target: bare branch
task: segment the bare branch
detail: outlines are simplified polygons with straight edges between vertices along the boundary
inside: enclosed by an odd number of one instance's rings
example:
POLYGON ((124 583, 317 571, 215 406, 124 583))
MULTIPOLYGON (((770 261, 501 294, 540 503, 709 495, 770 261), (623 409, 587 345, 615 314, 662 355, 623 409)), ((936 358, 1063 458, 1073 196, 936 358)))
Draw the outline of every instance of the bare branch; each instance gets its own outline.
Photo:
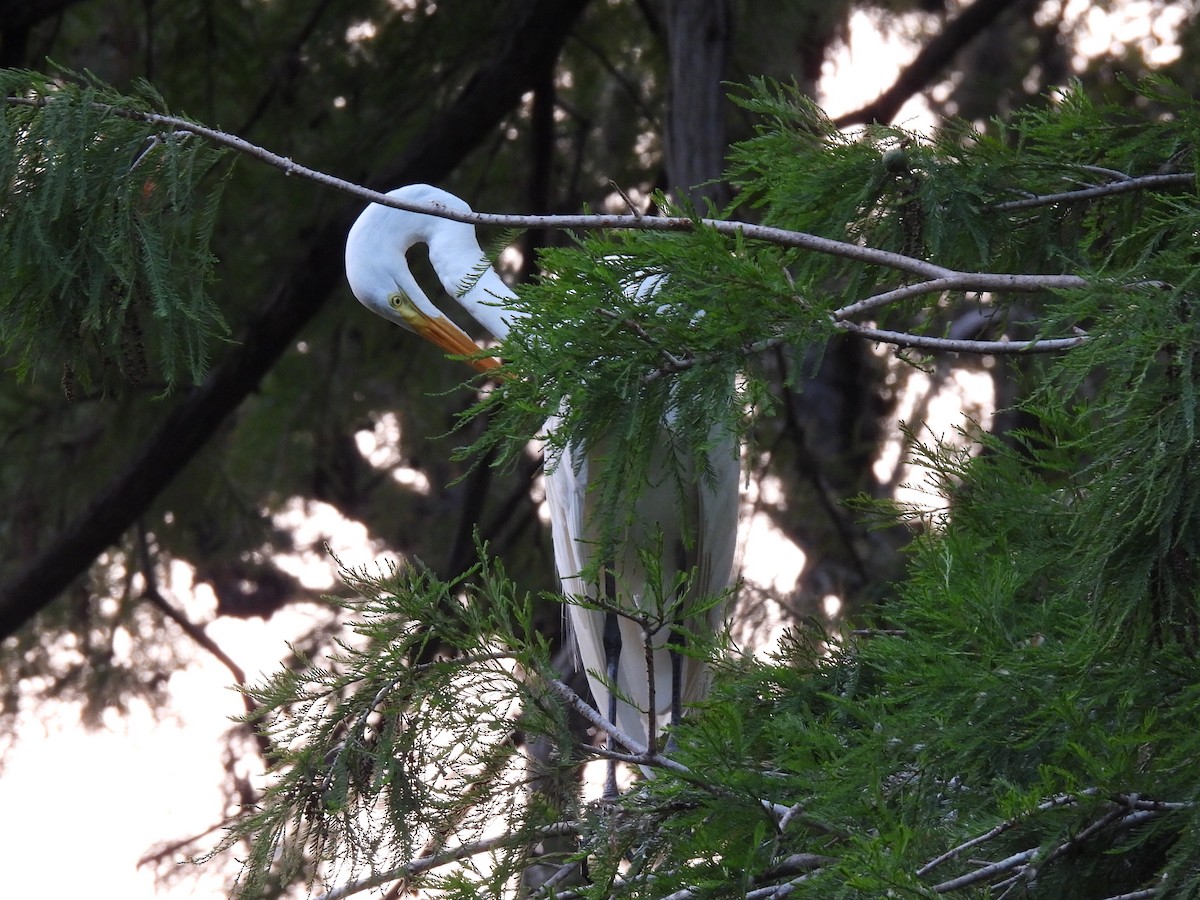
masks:
MULTIPOLYGON (((506 832, 492 837, 459 845, 429 856, 423 857, 406 864, 339 887, 319 896, 316 900, 339 900, 404 878, 408 878, 442 866, 508 846, 527 842, 532 835, 506 832)), ((533 829, 533 837, 545 837, 576 834, 581 830, 579 824, 574 822, 561 822, 533 829)))
POLYGON ((1037 854, 1040 848, 1034 847, 1009 856, 1004 859, 955 878, 933 886, 933 890, 938 893, 946 893, 976 884, 990 880, 994 876, 1024 865, 1037 854))
POLYGON ((947 851, 924 865, 915 873, 919 876, 924 876, 938 866, 955 858, 963 852, 998 836, 1019 824, 1026 818, 1036 812, 1044 811, 1061 806, 1072 805, 1078 802, 1078 796, 1095 795, 1095 789, 1088 789, 1077 794, 1057 795, 1043 802, 1032 810, 1004 821, 990 830, 947 851))
MULTIPOLYGON (((924 350, 981 354, 1051 352, 1072 348, 1085 340, 1084 336, 1025 342, 950 341, 940 338, 871 329, 844 321, 849 317, 921 294, 949 291, 1032 292, 1055 289, 1081 289, 1090 286, 1089 280, 1070 274, 989 273, 957 271, 907 255, 806 233, 737 221, 680 217, 649 217, 642 215, 505 215, 451 210, 439 203, 420 204, 401 202, 387 195, 307 167, 234 135, 174 116, 102 104, 96 104, 112 114, 199 136, 294 175, 381 205, 476 225, 534 229, 625 229, 659 231, 691 231, 704 226, 729 237, 738 235, 772 244, 806 250, 869 265, 877 265, 924 278, 921 283, 896 288, 833 311, 836 326, 863 338, 924 350)), ((1117 179, 1110 183, 1080 190, 1004 202, 991 207, 998 211, 1028 208, 1068 200, 1081 200, 1162 186, 1182 186, 1195 183, 1192 174, 1172 174, 1117 178, 1124 173, 1101 172, 1117 179)), ((679 371, 695 364, 659 348, 664 358, 663 375, 679 371)), ((8 97, 8 103, 43 106, 56 101, 52 98, 8 97)), ((634 323, 627 323, 649 341, 649 336, 634 323)))
MULTIPOLYGON (((701 225, 727 236, 740 236, 777 245, 812 251, 871 265, 877 265, 933 279, 946 279, 949 286, 964 290, 1036 291, 1051 288, 1082 288, 1090 283, 1079 276, 1047 274, 1010 274, 958 272, 911 256, 792 230, 731 220, 679 217, 649 217, 641 215, 521 215, 455 211, 437 202, 422 204, 399 201, 387 195, 302 165, 230 133, 168 115, 103 104, 95 104, 108 113, 196 135, 277 168, 284 172, 380 205, 471 224, 509 228, 676 231, 692 231, 701 225)), ((55 102, 51 97, 7 97, 6 102, 40 107, 55 102)), ((1106 188, 1140 183, 1133 179, 1106 188)), ((1184 176, 1146 176, 1174 180, 1184 176)))
POLYGON ((857 336, 883 343, 932 351, 977 354, 1022 354, 1055 352, 1075 347, 1087 340, 1087 335, 1064 338, 1045 339, 1026 341, 985 341, 953 339, 876 329, 843 320, 834 322, 835 327, 857 336))
POLYGON ((989 25, 1007 8, 1014 5, 1014 0, 977 0, 944 25, 943 30, 923 47, 912 62, 901 71, 895 82, 876 99, 863 108, 839 117, 835 123, 839 128, 856 124, 889 123, 907 100, 925 88, 936 79, 959 51, 989 25))
POLYGON ((880 293, 835 310, 831 314, 834 319, 841 320, 865 313, 889 304, 932 293, 940 293, 958 289, 959 281, 952 276, 924 281, 880 293))
POLYGON ((1044 206, 1065 202, 1078 202, 1144 190, 1168 187, 1194 187, 1196 183, 1195 173, 1172 173, 1170 174, 1157 174, 1134 177, 1125 176, 1123 180, 1116 180, 1106 184, 1045 195, 1040 195, 994 204, 989 208, 993 211, 1007 212, 1044 206))
POLYGON ((657 711, 654 633, 643 626, 642 631, 644 657, 647 670, 647 754, 652 756, 658 753, 658 720, 657 711))
POLYGON ((1074 164, 1074 168, 1093 174, 1103 176, 1115 181, 1126 181, 1131 180, 1132 176, 1120 171, 1100 166, 1085 164, 1074 164))
POLYGON ((651 754, 646 746, 641 744, 610 722, 566 684, 557 678, 547 677, 546 682, 552 690, 565 700, 590 723, 613 737, 629 751, 627 754, 615 753, 610 754, 602 749, 595 751, 603 755, 610 755, 618 759, 640 765, 654 766, 670 770, 682 775, 692 775, 691 770, 676 761, 666 757, 659 753, 651 754))
POLYGON ((1159 812, 1184 810, 1194 808, 1196 803, 1188 801, 1162 801, 1142 799, 1135 794, 1121 795, 1116 798, 1118 802, 1132 809, 1154 811, 1159 812))
MULTIPOLYGON (((945 893, 991 880, 994 876, 1012 872, 1010 877, 993 885, 996 889, 1034 880, 1039 870, 1106 828, 1128 828, 1166 812, 1189 808, 1193 804, 1182 802, 1144 800, 1134 793, 1114 797, 1107 811, 1068 839, 1046 852, 1036 865, 1029 864, 1040 852, 1040 848, 1031 848, 965 874, 933 886, 934 892, 945 893)), ((915 872, 919 876, 924 876, 938 866, 959 856, 967 850, 993 839, 1015 827, 1036 813, 1078 803, 1080 798, 1095 796, 1098 792, 1094 787, 1074 794, 1062 794, 1049 798, 1030 810, 1002 822, 988 831, 958 845, 927 863, 915 872)))
POLYGON ((1068 839, 1052 849, 1035 865, 1027 867, 1018 874, 1019 879, 1028 882, 1035 880, 1040 869, 1061 856, 1069 852, 1099 832, 1111 826, 1118 828, 1128 828, 1159 815, 1158 811, 1144 810, 1129 812, 1125 805, 1117 805, 1068 839))
MULTIPOLYGON (((752 883, 763 885, 744 893, 746 900, 768 900, 787 896, 802 883, 820 872, 823 866, 837 862, 836 858, 807 853, 791 855, 762 879, 755 879, 752 883), (773 879, 798 871, 804 874, 779 883, 773 879)), ((653 872, 629 877, 615 879, 611 885, 614 890, 649 885, 661 879, 653 872)), ((686 886, 662 898, 665 900, 688 900, 707 895, 708 891, 686 886)), ((585 895, 576 889, 553 894, 559 900, 578 900, 585 895)))

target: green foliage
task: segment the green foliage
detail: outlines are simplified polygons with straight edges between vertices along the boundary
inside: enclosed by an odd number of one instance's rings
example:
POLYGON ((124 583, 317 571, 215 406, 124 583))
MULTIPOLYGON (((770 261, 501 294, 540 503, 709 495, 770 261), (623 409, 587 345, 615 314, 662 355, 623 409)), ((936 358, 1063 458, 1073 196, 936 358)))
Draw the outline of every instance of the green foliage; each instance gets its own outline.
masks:
MULTIPOLYGON (((1188 167, 1200 110, 1154 81, 1139 87, 1144 100, 1172 104, 1170 117, 1094 104, 1076 89, 985 133, 959 126, 928 139, 885 128, 844 136, 790 90, 760 83, 744 103, 766 123, 733 154, 733 176, 767 223, 935 262, 946 271, 1086 276, 1090 285, 1007 292, 915 291, 877 316, 916 335, 943 336, 965 303, 988 309, 992 325, 1043 338, 1085 328, 1089 339, 1073 351, 1027 369, 1026 429, 992 439, 974 456, 933 443, 918 446, 936 507, 884 510, 916 531, 908 574, 868 629, 795 633, 772 661, 724 660, 712 699, 676 729, 668 765, 609 805, 560 803, 573 755, 563 727, 571 706, 552 684, 544 647, 501 575, 484 565, 468 602, 444 602, 464 587, 408 575, 386 589, 362 577, 375 644, 344 662, 356 675, 290 674, 257 697, 291 725, 279 731, 281 786, 258 821, 257 871, 264 871, 283 828, 338 840, 324 849, 350 865, 404 865, 417 842, 450 826, 467 861, 423 884, 459 897, 498 892, 527 860, 527 848, 555 822, 572 836, 552 865, 579 864, 560 895, 593 897, 934 895, 1096 897, 1157 889, 1173 896, 1200 896, 1197 808, 1200 503, 1195 465, 1195 194, 1189 179, 1051 200, 1050 194, 1188 167), (488 691, 498 679, 528 734, 543 728, 557 746, 554 802, 518 801, 510 783, 489 789, 482 776, 496 746, 444 708, 452 692, 474 720, 494 723, 447 673, 466 672, 488 691), (460 736, 467 755, 454 790, 472 800, 468 815, 398 764, 426 745, 410 733, 418 721, 460 736), (475 810, 503 818, 511 838, 498 858, 470 851, 481 834, 475 810), (460 654, 427 669, 404 662, 422 642, 419 620, 460 654), (409 727, 384 755, 364 726, 385 706, 409 727), (500 675, 488 648, 497 646, 542 680, 500 675), (371 839, 353 832, 370 812, 371 839)), ((596 504, 618 523, 629 516, 663 422, 674 422, 679 445, 665 450, 702 473, 720 429, 745 430, 765 396, 762 348, 820 343, 836 330, 840 308, 913 283, 914 273, 882 256, 865 263, 724 234, 697 221, 692 231, 589 236, 544 256, 552 276, 522 292, 523 319, 503 349, 510 375, 476 407, 493 415, 480 444, 513 458, 550 415, 562 417, 550 444, 602 450, 610 461, 596 504)))
MULTIPOLYGON (((516 596, 502 569, 485 561, 452 583, 441 582, 419 564, 377 573, 343 570, 343 578, 360 592, 354 636, 328 664, 286 669, 248 692, 260 710, 255 717, 274 749, 273 779, 259 811, 243 819, 226 843, 245 837, 252 843, 240 893, 256 897, 272 875, 314 877, 322 859, 336 857, 339 878, 400 867, 420 855, 443 850, 452 834, 457 841, 479 840, 502 824, 507 832, 524 835, 526 811, 520 800, 519 727, 567 734, 560 707, 546 703, 545 688, 525 674, 549 669, 547 645, 534 628, 531 598, 516 596)), ((527 851, 528 840, 510 840, 492 878, 500 885, 527 851)))
MULTIPOLYGON (((812 367, 853 306, 914 285, 927 262, 953 274, 1076 275, 1088 282, 1002 291, 947 284, 874 307, 872 322, 917 337, 945 337, 964 308, 982 309, 996 336, 1042 338, 1085 331, 1088 340, 1068 354, 1028 369, 1027 429, 989 440, 976 458, 935 444, 918 447, 940 507, 887 511, 918 530, 908 574, 871 630, 795 634, 772 661, 722 661, 713 698, 677 728, 669 764, 611 804, 582 805, 571 775, 581 754, 567 722, 580 705, 560 688, 529 599, 487 558, 463 577, 446 581, 415 565, 381 575, 348 570, 361 622, 333 661, 286 670, 250 692, 275 752, 272 786, 227 842, 249 841, 245 896, 295 872, 410 881, 451 896, 499 895, 527 868, 544 838, 565 838, 549 864, 573 869, 571 896, 870 896, 961 892, 1091 897, 1156 888, 1177 896, 1200 896, 1195 759, 1199 756, 1200 476, 1196 468, 1195 236, 1200 229, 1192 172, 1200 109, 1165 82, 1138 85, 1133 105, 1094 104, 1077 87, 986 131, 959 124, 927 138, 889 127, 842 135, 795 90, 760 81, 741 102, 763 125, 730 158, 740 206, 773 227, 845 242, 836 253, 722 233, 685 208, 691 230, 590 235, 542 257, 549 276, 521 293, 523 317, 503 349, 510 375, 468 413, 492 417, 472 449, 512 462, 550 416, 560 417, 549 446, 604 454, 608 463, 593 489, 606 543, 632 515, 665 422, 672 423, 677 478, 706 477, 723 433, 748 433, 769 398, 765 349, 785 348, 812 367), (517 753, 518 735, 549 741, 547 761, 531 775, 517 753), (1176 180, 1120 187, 1156 173, 1176 180), (892 254, 855 259, 862 246, 892 254)), ((57 367, 86 385, 140 380, 153 363, 166 382, 198 376, 222 322, 206 294, 213 269, 208 243, 220 190, 219 155, 196 139, 152 130, 143 117, 163 104, 149 89, 123 97, 93 80, 4 72, 0 151, 3 348, 20 376, 57 367)))
POLYGON ((693 218, 694 228, 680 232, 636 231, 583 235, 574 246, 544 253, 549 277, 522 290, 516 307, 523 312, 503 350, 511 377, 465 415, 490 415, 488 432, 460 454, 477 458, 494 449, 501 463, 517 458, 528 440, 553 415, 558 427, 547 437, 551 448, 592 449, 611 461, 594 487, 598 507, 619 522, 633 504, 652 457, 645 451, 672 421, 679 446, 669 449, 681 473, 706 471, 721 433, 746 434, 770 399, 764 372, 764 349, 820 347, 835 333, 845 308, 920 280, 903 265, 927 260, 957 272, 1068 274, 1093 280, 1084 292, 1055 287, 1013 292, 935 289, 873 308, 875 324, 919 336, 944 337, 966 306, 978 307, 994 329, 1028 337, 1054 337, 1087 327, 1095 339, 1074 365, 1081 378, 1112 362, 1096 360, 1115 341, 1118 356, 1141 359, 1149 344, 1186 347, 1188 335, 1164 333, 1162 315, 1185 320, 1193 278, 1193 206, 1172 189, 1114 192, 1090 201, 1012 206, 1013 201, 1058 193, 1093 173, 1179 173, 1199 119, 1195 105, 1153 80, 1141 88, 1144 98, 1174 101, 1177 115, 1149 120, 1135 109, 1091 103, 1076 87, 1063 92, 1051 109, 1031 110, 987 133, 958 124, 930 138, 886 126, 843 135, 797 90, 761 81, 751 87, 742 105, 763 119, 757 135, 733 149, 730 180, 741 189, 738 205, 720 214, 723 219, 752 208, 766 225, 845 242, 845 253, 812 252, 718 231, 659 197, 666 213, 693 218), (846 255, 859 244, 896 254, 882 263, 848 264, 846 255))
POLYGON ((65 390, 114 390, 123 381, 136 384, 150 377, 164 379, 169 388, 179 377, 201 378, 214 341, 226 333, 223 319, 210 295, 214 262, 209 246, 223 181, 217 167, 223 152, 183 133, 153 127, 138 115, 163 110, 163 100, 145 83, 128 97, 90 77, 67 73, 55 80, 27 71, 2 71, 0 89, 7 100, 0 109, 0 236, 5 249, 0 277, 0 348, 22 380, 36 371, 62 373, 65 390))

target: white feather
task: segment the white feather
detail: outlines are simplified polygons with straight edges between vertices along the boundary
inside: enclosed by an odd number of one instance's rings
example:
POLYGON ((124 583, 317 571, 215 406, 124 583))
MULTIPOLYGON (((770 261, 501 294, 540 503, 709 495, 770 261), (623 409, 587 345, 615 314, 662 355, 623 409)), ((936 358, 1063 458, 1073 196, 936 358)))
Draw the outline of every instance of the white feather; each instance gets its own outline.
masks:
MULTIPOLYGON (((665 585, 672 585, 681 566, 695 569, 689 596, 708 599, 726 592, 732 582, 737 530, 739 464, 735 442, 727 432, 718 435, 709 460, 712 471, 708 478, 694 471, 690 459, 669 460, 674 442, 667 433, 652 454, 648 482, 642 486, 630 525, 616 536, 618 551, 610 562, 620 603, 646 610, 655 597, 637 551, 663 542, 662 576, 665 585)), ((499 340, 506 337, 516 313, 502 304, 516 296, 488 266, 471 225, 371 204, 351 229, 346 250, 347 276, 356 297, 371 310, 410 329, 412 320, 398 316, 388 300, 399 290, 428 317, 441 315, 413 280, 405 255, 413 244, 427 243, 431 262, 447 292, 499 340)), ((602 457, 601 448, 592 448, 584 460, 574 459, 569 449, 546 461, 546 490, 557 571, 565 594, 585 598, 602 597, 597 584, 585 582, 582 573, 591 571, 596 544, 594 498, 588 490, 592 468, 602 457)), ((652 719, 658 729, 670 722, 672 693, 671 630, 666 627, 653 636, 654 708, 650 710, 649 683, 643 631, 634 621, 621 618, 621 653, 616 681, 618 699, 615 726, 644 746, 652 719)), ((607 716, 610 694, 605 675, 604 612, 570 604, 569 622, 599 713, 607 716)), ((681 698, 685 705, 704 698, 711 675, 703 661, 682 657, 681 698)), ((411 185, 388 194, 406 202, 439 204, 448 209, 470 211, 458 197, 427 185, 411 185)), ((723 628, 724 608, 720 603, 702 615, 687 615, 687 598, 683 598, 683 631, 711 634, 723 628)), ((631 296, 651 302, 663 279, 656 274, 631 287, 631 296)), ((546 425, 550 433, 560 424, 555 416, 546 425)))

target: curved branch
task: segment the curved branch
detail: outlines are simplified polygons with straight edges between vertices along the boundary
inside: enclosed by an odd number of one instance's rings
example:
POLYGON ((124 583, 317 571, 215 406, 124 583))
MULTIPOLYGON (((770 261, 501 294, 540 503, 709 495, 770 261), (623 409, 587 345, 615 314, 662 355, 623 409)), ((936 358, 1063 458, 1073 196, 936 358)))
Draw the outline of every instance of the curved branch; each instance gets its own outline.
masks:
MULTIPOLYGON (((234 135, 173 116, 120 107, 103 106, 113 114, 196 135, 294 175, 372 203, 464 223, 511 229, 690 231, 702 226, 729 237, 739 236, 779 246, 807 250, 867 265, 875 265, 926 278, 924 284, 908 286, 836 311, 838 319, 878 305, 933 290, 1034 292, 1049 289, 1087 288, 1091 282, 1077 275, 1045 273, 1020 274, 958 271, 901 253, 787 229, 732 220, 675 216, 651 217, 637 214, 527 215, 456 211, 436 202, 422 204, 397 200, 387 194, 305 166, 234 135)), ((1183 173, 1139 177, 1091 188, 1000 203, 990 208, 1000 211, 1053 203, 1065 199, 1077 200, 1168 185, 1177 186, 1194 182, 1194 177, 1183 173)), ((7 97, 8 103, 43 106, 56 101, 52 98, 7 97)), ((422 166, 413 166, 416 171, 407 181, 423 178, 422 166)), ((395 177, 392 182, 404 183, 405 177, 395 177)))
POLYGON ((937 893, 947 893, 982 882, 986 882, 996 875, 1004 873, 1023 866, 1036 856, 1041 848, 1033 847, 1010 856, 1004 859, 979 868, 965 874, 933 886, 932 890, 937 893))
MULTIPOLYGON (((513 229, 692 231, 702 225, 729 236, 741 235, 781 246, 811 250, 867 264, 874 264, 931 278, 950 277, 960 273, 910 256, 796 231, 736 221, 681 217, 652 217, 640 215, 532 215, 498 214, 452 210, 437 202, 416 203, 397 200, 387 194, 305 166, 235 135, 174 116, 103 104, 95 104, 111 114, 195 135, 276 168, 290 176, 295 176, 350 195, 366 202, 470 224, 513 229)), ((7 97, 6 102, 17 105, 44 106, 57 101, 49 97, 7 97)))

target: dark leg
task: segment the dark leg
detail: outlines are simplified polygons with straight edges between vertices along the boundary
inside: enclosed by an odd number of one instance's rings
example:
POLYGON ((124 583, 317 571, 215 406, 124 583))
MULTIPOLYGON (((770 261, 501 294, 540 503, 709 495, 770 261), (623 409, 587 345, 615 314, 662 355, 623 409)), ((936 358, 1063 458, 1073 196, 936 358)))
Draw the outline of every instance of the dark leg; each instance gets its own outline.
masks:
MULTIPOLYGON (((673 629, 668 641, 668 649, 671 666, 672 679, 671 686, 671 726, 677 725, 682 718, 682 665, 683 657, 677 648, 684 646, 686 642, 685 636, 678 631, 673 629)), ((675 744, 674 735, 670 734, 668 738, 666 749, 668 753, 674 749, 675 744)))
MULTIPOLYGON (((618 665, 621 652, 621 640, 618 614, 609 610, 605 615, 603 642, 606 660, 606 676, 610 685, 607 717, 609 722, 616 724, 617 700, 615 689, 617 684, 618 665)), ((614 799, 617 795, 616 772, 616 760, 610 758, 607 763, 607 773, 603 795, 604 799, 614 799)), ((606 571, 605 578, 606 591, 609 602, 616 602, 615 580, 610 571, 606 571)), ((611 752, 618 747, 614 738, 610 733, 607 740, 607 749, 611 752)))

